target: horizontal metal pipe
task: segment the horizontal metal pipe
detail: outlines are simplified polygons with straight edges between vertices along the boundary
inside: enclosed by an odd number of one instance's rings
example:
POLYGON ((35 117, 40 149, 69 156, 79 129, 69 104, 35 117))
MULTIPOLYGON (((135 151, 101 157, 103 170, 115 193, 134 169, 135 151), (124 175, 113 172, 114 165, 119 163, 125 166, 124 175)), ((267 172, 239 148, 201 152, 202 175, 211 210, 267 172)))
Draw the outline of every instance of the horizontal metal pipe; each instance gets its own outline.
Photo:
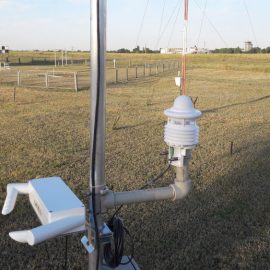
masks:
POLYGON ((129 204, 147 202, 152 201, 156 201, 169 199, 173 199, 175 193, 173 187, 169 186, 169 187, 158 188, 142 190, 129 191, 121 192, 114 192, 110 191, 104 195, 103 202, 104 207, 108 209, 109 208, 113 208, 120 205, 125 205, 129 204))
POLYGON ((174 180, 174 184, 172 184, 167 187, 139 190, 119 192, 114 192, 109 190, 102 194, 101 198, 102 202, 102 209, 106 211, 106 209, 117 207, 117 206, 138 203, 165 200, 170 199, 174 201, 175 200, 183 199, 189 192, 191 188, 191 180, 189 179, 188 168, 188 164, 191 157, 191 151, 188 150, 184 158, 182 167, 176 167, 176 179, 174 180))
POLYGON ((167 187, 158 188, 142 190, 129 191, 121 192, 117 192, 109 191, 102 196, 102 208, 107 209, 116 207, 120 205, 126 205, 130 204, 147 202, 165 200, 169 199, 174 201, 175 200, 183 199, 189 192, 191 188, 191 179, 183 182, 177 181, 173 184, 167 187))

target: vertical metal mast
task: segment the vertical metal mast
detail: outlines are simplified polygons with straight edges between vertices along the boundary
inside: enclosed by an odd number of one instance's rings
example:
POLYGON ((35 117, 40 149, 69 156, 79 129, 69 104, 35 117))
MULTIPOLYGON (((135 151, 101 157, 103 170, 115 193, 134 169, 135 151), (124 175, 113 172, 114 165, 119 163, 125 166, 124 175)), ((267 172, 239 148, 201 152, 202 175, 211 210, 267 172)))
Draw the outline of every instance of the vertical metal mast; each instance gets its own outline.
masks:
POLYGON ((93 270, 100 269, 103 255, 103 247, 100 240, 100 233, 103 223, 103 219, 101 215, 101 205, 100 190, 105 188, 105 102, 106 80, 105 74, 106 56, 106 0, 91 0, 91 98, 91 157, 90 180, 90 225, 88 229, 88 238, 91 243, 93 243, 95 248, 93 252, 89 254, 89 269, 93 270))
POLYGON ((182 84, 181 82, 182 88, 182 95, 186 95, 186 63, 187 45, 187 37, 188 19, 188 0, 185 0, 184 3, 184 24, 183 39, 183 43, 182 60, 182 84))

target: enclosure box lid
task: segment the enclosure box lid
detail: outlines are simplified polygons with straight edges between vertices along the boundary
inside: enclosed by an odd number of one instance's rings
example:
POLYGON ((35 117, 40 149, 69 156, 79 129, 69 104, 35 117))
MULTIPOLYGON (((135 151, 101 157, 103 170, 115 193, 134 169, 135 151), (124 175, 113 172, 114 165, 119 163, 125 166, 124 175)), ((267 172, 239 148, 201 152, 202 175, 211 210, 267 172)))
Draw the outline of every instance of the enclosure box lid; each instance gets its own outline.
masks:
POLYGON ((85 209, 84 205, 71 190, 64 182, 60 177, 50 177, 48 178, 43 178, 29 181, 29 185, 32 186, 32 191, 30 194, 30 200, 32 205, 40 219, 43 224, 62 218, 75 215, 84 215, 85 209))

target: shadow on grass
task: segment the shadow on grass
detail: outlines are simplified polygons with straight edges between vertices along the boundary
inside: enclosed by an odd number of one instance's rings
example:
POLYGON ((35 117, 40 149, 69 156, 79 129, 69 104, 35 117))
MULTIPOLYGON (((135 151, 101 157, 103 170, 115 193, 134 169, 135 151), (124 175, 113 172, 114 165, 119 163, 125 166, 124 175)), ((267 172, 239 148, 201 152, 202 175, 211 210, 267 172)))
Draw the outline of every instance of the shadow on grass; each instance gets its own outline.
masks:
POLYGON ((268 99, 270 98, 270 95, 266 95, 268 96, 264 96, 247 102, 241 102, 227 105, 215 108, 203 110, 202 112, 205 113, 215 112, 219 110, 228 108, 236 106, 248 104, 256 102, 263 100, 268 99))
POLYGON ((133 128, 141 126, 143 126, 149 123, 149 121, 144 122, 139 124, 131 125, 127 125, 118 127, 114 127, 113 130, 121 130, 126 129, 133 128))
MULTIPOLYGON (((202 169, 193 172, 192 177, 195 187, 186 199, 171 204, 167 202, 150 205, 146 214, 136 210, 130 218, 136 223, 135 227, 141 228, 143 223, 143 236, 147 235, 147 239, 140 237, 140 233, 136 233, 136 255, 143 269, 270 269, 270 238, 269 234, 270 222, 270 180, 269 159, 270 145, 268 139, 268 143, 262 143, 254 148, 251 143, 241 151, 241 155, 236 155, 232 157, 235 161, 233 167, 229 169, 227 174, 217 177, 212 184, 202 185, 196 175, 204 175, 202 169), (156 206, 152 212, 153 205, 156 206)), ((224 163, 231 157, 220 157, 224 163)), ((217 170, 215 164, 208 164, 213 170, 217 170)), ((221 163, 220 159, 217 163, 221 163)))

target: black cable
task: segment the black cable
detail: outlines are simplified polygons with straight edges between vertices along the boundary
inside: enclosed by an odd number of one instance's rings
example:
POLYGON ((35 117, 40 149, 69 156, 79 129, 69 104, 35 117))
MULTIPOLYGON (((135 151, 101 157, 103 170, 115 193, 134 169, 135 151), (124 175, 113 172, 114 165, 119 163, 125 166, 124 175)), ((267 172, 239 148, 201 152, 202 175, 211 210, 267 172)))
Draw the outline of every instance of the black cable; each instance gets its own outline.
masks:
MULTIPOLYGON (((163 19, 164 15, 165 7, 166 0, 163 0, 163 4, 162 11, 161 19, 159 27, 158 36, 159 37, 161 33, 163 23, 163 19)), ((157 47, 156 49, 158 49, 157 47)))
POLYGON ((144 11, 144 12, 141 23, 139 29, 136 42, 135 47, 139 45, 138 44, 140 37, 143 26, 147 11, 149 3, 149 0, 147 0, 146 5, 144 11))
POLYGON ((254 29, 250 13, 247 5, 246 0, 243 0, 244 4, 245 10, 247 14, 249 22, 252 32, 254 38, 256 43, 256 46, 258 46, 257 40, 254 29))
POLYGON ((104 259, 106 263, 109 267, 114 268, 120 265, 125 265, 130 264, 133 258, 134 254, 134 244, 133 239, 127 228, 124 226, 122 221, 119 217, 113 216, 109 221, 107 224, 110 229, 113 233, 113 241, 104 245, 104 259), (131 255, 132 256, 128 257, 128 261, 124 263, 121 262, 123 257, 125 240, 125 235, 129 236, 132 242, 131 244, 132 248, 131 255))
POLYGON ((160 174, 153 179, 147 181, 147 183, 140 188, 138 189, 140 190, 144 189, 150 185, 151 185, 155 184, 157 180, 158 180, 171 168, 171 164, 170 164, 161 172, 160 173, 160 174))
MULTIPOLYGON (((206 12, 204 12, 204 16, 207 20, 210 25, 211 25, 213 29, 222 41, 226 47, 228 47, 227 44, 227 43, 222 36, 218 30, 206 14, 206 12)), ((203 11, 203 10, 201 6, 200 6, 196 0, 193 0, 193 1, 201 11, 202 13, 203 11)))
MULTIPOLYGON (((136 269, 133 263, 132 262, 134 254, 134 243, 133 238, 132 238, 130 233, 126 227, 124 227, 122 220, 116 216, 123 206, 122 204, 114 213, 111 218, 108 222, 107 224, 110 229, 113 233, 113 245, 110 243, 105 244, 104 247, 104 259, 107 265, 113 268, 114 268, 120 265, 120 264, 125 265, 130 264, 132 265, 134 269, 136 269), (129 236, 132 242, 131 244, 132 248, 131 255, 132 256, 128 257, 128 261, 124 263, 121 263, 122 257, 123 257, 124 247, 125 234, 129 236)), ((160 174, 153 179, 146 181, 148 182, 139 189, 140 190, 141 190, 153 184, 159 179, 171 168, 170 163, 160 174)))
MULTIPOLYGON (((153 179, 149 180, 147 180, 147 183, 138 189, 141 190, 149 186, 150 185, 152 185, 164 175, 170 168, 170 164, 171 165, 170 163, 160 174, 153 179)), ((114 213, 112 217, 112 218, 117 215, 118 212, 122 209, 123 205, 121 205, 121 207, 120 205, 114 213)))
POLYGON ((97 257, 96 270, 100 269, 99 268, 100 252, 100 246, 99 231, 97 221, 96 205, 95 198, 95 183, 95 178, 96 158, 95 160, 96 152, 96 148, 97 132, 98 118, 99 104, 100 96, 99 85, 101 84, 100 79, 100 72, 101 74, 100 65, 100 57, 101 53, 100 44, 100 34, 99 9, 100 11, 99 4, 99 0, 97 0, 97 7, 96 5, 97 13, 97 49, 98 61, 97 66, 98 64, 97 77, 96 101, 95 112, 94 121, 93 140, 92 145, 91 166, 91 198, 92 212, 91 214, 93 218, 95 228, 95 237, 96 241, 97 257))
POLYGON ((198 48, 200 40, 202 29, 205 17, 206 8, 207 4, 207 0, 205 0, 205 4, 202 12, 202 17, 200 25, 199 32, 196 45, 197 47, 198 48))
POLYGON ((174 16, 175 12, 177 12, 178 8, 178 4, 180 6, 181 3, 178 0, 177 3, 172 12, 167 22, 164 27, 162 32, 161 33, 158 37, 155 47, 156 48, 160 47, 159 46, 159 44, 167 28, 174 16))
POLYGON ((182 0, 177 13, 176 14, 175 21, 174 21, 172 29, 170 35, 167 47, 168 49, 170 46, 171 40, 173 36, 175 28, 177 21, 178 18, 180 13, 182 1, 184 0, 182 0))

